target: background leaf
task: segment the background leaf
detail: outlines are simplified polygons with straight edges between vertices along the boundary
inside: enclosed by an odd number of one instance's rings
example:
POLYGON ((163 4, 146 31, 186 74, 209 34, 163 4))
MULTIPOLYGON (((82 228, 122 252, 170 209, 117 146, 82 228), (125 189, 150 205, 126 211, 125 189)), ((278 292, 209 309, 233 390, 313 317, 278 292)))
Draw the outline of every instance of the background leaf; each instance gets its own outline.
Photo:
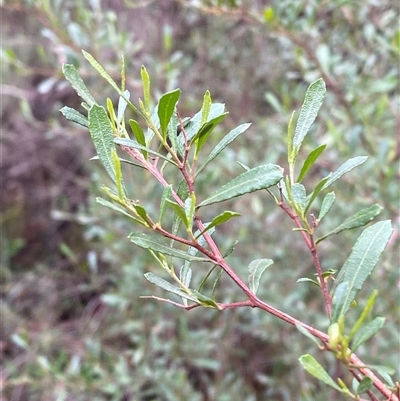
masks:
POLYGON ((265 165, 261 165, 243 173, 223 186, 202 202, 198 206, 204 206, 234 198, 244 194, 253 192, 261 189, 265 189, 277 184, 282 178, 282 168, 273 164, 269 164, 265 165))

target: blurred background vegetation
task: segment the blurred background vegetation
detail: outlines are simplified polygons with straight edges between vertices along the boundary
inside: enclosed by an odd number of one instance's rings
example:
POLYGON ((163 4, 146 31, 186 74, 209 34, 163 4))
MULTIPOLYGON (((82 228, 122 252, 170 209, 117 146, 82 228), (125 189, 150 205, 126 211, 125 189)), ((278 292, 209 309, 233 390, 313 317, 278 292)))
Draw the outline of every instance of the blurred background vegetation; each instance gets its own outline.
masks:
MULTIPOLYGON (((396 0, 309 0, 301 2, 284 0, 174 0, 2 0, 1 5, 1 204, 1 332, 0 351, 3 393, 7 400, 111 400, 115 401, 188 400, 197 401, 321 400, 337 399, 303 372, 296 359, 303 353, 311 352, 334 373, 338 368, 331 357, 317 352, 309 341, 292 328, 260 311, 240 309, 220 312, 206 309, 183 312, 172 306, 138 298, 158 291, 142 275, 156 266, 147 253, 129 243, 126 237, 134 229, 128 220, 93 202, 108 179, 96 161, 88 161, 95 154, 87 131, 67 122, 58 111, 64 105, 80 109, 80 101, 61 75, 61 64, 74 63, 99 103, 116 96, 82 57, 80 49, 88 51, 118 80, 121 54, 125 56, 131 100, 141 96, 140 67, 143 63, 152 76, 153 97, 178 86, 184 91, 179 105, 182 116, 189 116, 200 109, 204 92, 209 88, 214 101, 224 102, 230 113, 214 142, 240 122, 252 122, 251 128, 204 174, 198 188, 209 191, 242 171, 236 160, 252 167, 268 161, 285 165, 286 127, 293 109, 298 111, 309 83, 322 76, 327 83, 327 96, 303 150, 304 154, 323 143, 329 146, 313 170, 310 185, 354 155, 369 155, 368 161, 335 184, 336 204, 320 230, 326 232, 363 207, 377 202, 385 208, 379 218, 392 220, 395 230, 387 249, 360 299, 365 299, 375 287, 381 292, 374 313, 388 317, 384 328, 359 354, 368 363, 387 364, 399 370, 399 127, 399 57, 400 53, 399 4, 396 0)), ((229 261, 243 278, 249 262, 258 257, 272 258, 276 263, 266 272, 259 292, 262 299, 323 330, 328 329, 320 293, 307 284, 295 284, 298 277, 313 277, 312 262, 299 235, 291 231, 291 224, 265 194, 244 197, 228 205, 231 210, 242 210, 242 217, 223 226, 214 236, 224 250, 236 239, 240 240, 229 261)), ((324 269, 340 269, 360 231, 356 230, 332 238, 321 244, 321 257, 324 269)), ((153 195, 161 190, 147 176, 126 170, 126 181, 134 197, 151 206, 153 195)), ((228 279, 222 279, 220 302, 241 300, 240 294, 228 279)))

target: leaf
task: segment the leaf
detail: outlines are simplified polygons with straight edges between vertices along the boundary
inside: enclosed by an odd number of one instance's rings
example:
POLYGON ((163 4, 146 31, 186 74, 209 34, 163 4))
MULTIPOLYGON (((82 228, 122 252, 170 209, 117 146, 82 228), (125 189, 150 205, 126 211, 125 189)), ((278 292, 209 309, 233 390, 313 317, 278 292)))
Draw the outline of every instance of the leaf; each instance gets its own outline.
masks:
POLYGON ((360 382, 356 390, 356 394, 358 395, 364 393, 365 393, 370 390, 373 384, 373 382, 371 378, 367 376, 365 376, 360 382))
POLYGON ((155 156, 165 160, 170 163, 174 165, 176 165, 176 163, 172 160, 161 154, 149 148, 142 145, 135 141, 130 139, 120 138, 115 138, 114 141, 117 144, 132 148, 139 149, 137 150, 145 151, 155 156))
POLYGON ((295 324, 296 328, 304 335, 312 341, 319 347, 321 346, 321 344, 319 340, 315 337, 305 328, 300 324, 296 323, 295 324))
POLYGON ((339 312, 339 316, 345 316, 356 294, 361 288, 367 277, 370 275, 386 245, 392 233, 392 229, 390 220, 386 220, 374 224, 363 231, 357 240, 348 259, 343 266, 335 282, 334 290, 336 285, 342 282, 348 282, 349 288, 344 302, 339 312))
POLYGON ((305 277, 301 278, 300 278, 295 282, 298 283, 305 283, 305 282, 314 284, 315 285, 320 288, 320 284, 315 280, 305 277))
POLYGON ((304 212, 307 200, 305 187, 302 184, 298 183, 294 183, 291 188, 291 193, 293 202, 296 209, 300 210, 303 216, 304 212))
POLYGON ((238 213, 230 211, 224 211, 213 219, 207 226, 199 235, 200 236, 201 235, 212 228, 225 222, 235 217, 240 216, 240 213, 238 213))
POLYGON ((208 119, 208 118, 210 111, 212 102, 210 94, 211 93, 207 90, 205 93, 203 101, 203 103, 201 111, 201 126, 203 126, 206 122, 208 119))
POLYGON ((185 210, 186 220, 188 223, 188 227, 191 231, 192 226, 195 212, 196 200, 194 193, 192 193, 185 201, 185 210))
POLYGON ((206 307, 219 308, 216 302, 212 299, 202 294, 196 290, 190 290, 193 295, 197 298, 197 303, 199 303, 203 306, 206 307))
POLYGON ((377 317, 374 319, 360 330, 357 333, 354 337, 351 347, 352 351, 355 352, 359 347, 362 344, 368 340, 378 331, 382 328, 385 322, 385 318, 383 317, 377 317))
MULTIPOLYGON (((136 120, 130 119, 129 124, 137 142, 145 148, 147 147, 146 145, 146 141, 143 129, 140 125, 136 120)), ((141 151, 146 160, 147 160, 148 156, 148 152, 145 150, 141 149, 141 151)))
POLYGON ((326 91, 326 87, 322 77, 309 86, 307 90, 303 104, 301 108, 299 117, 296 126, 295 133, 293 139, 293 148, 297 153, 300 148, 303 141, 315 119, 322 104, 323 99, 326 91))
POLYGON ((317 244, 323 240, 332 235, 337 234, 345 230, 348 230, 366 225, 368 223, 375 217, 380 214, 383 209, 379 204, 375 204, 361 210, 351 217, 345 221, 336 228, 319 239, 317 240, 317 244))
POLYGON ((116 180, 116 184, 119 198, 122 200, 126 200, 126 190, 123 182, 122 175, 121 163, 117 153, 115 149, 112 149, 112 153, 111 154, 114 167, 115 174, 116 180))
POLYGON ((331 173, 330 177, 321 190, 321 191, 327 188, 340 178, 346 173, 350 171, 359 165, 363 164, 367 159, 369 157, 365 156, 359 156, 352 158, 347 161, 340 166, 334 173, 331 173))
POLYGON ((323 187, 329 178, 331 176, 328 176, 319 181, 315 187, 312 193, 309 195, 307 203, 305 207, 304 214, 308 214, 307 213, 315 199, 319 194, 322 190, 323 187))
POLYGON ((174 257, 190 261, 207 262, 211 262, 208 258, 198 257, 191 255, 187 252, 172 248, 165 243, 150 235, 141 233, 132 233, 127 237, 138 246, 147 249, 174 257))
POLYGON ((340 313, 347 296, 349 290, 349 286, 348 282, 341 282, 337 287, 333 295, 332 300, 332 310, 331 323, 337 323, 340 316, 340 313))
POLYGON ((223 119, 229 114, 227 113, 222 114, 222 115, 215 118, 208 122, 203 126, 201 128, 192 140, 192 142, 197 140, 196 145, 195 156, 197 159, 197 156, 204 145, 207 139, 212 132, 219 123, 223 121, 223 119))
POLYGON ((249 287, 251 291, 252 291, 255 295, 258 289, 260 280, 260 279, 266 268, 273 264, 273 260, 269 259, 256 259, 250 263, 248 267, 249 273, 248 282, 249 280, 249 287))
POLYGON ((170 199, 172 192, 172 185, 168 185, 164 187, 161 199, 160 205, 160 209, 158 222, 161 226, 162 221, 167 205, 167 200, 170 199))
POLYGON ((335 193, 332 191, 325 196, 323 200, 318 218, 319 223, 325 216, 329 211, 335 201, 336 197, 335 198, 335 193))
POLYGON ((130 92, 127 90, 124 91, 125 98, 121 97, 119 97, 118 107, 117 114, 117 121, 120 125, 124 118, 124 114, 126 110, 127 105, 127 101, 124 99, 129 99, 130 97, 130 92))
POLYGON ((80 97, 89 105, 89 107, 93 106, 96 102, 94 98, 89 91, 79 74, 74 65, 70 64, 63 64, 62 70, 66 78, 71 85, 75 90, 80 97))
POLYGON ((180 275, 179 277, 181 282, 187 287, 189 287, 191 280, 192 275, 192 271, 186 263, 181 267, 180 271, 180 275))
POLYGON ((113 132, 111 127, 111 123, 103 106, 94 105, 90 109, 88 114, 89 126, 89 130, 97 153, 107 172, 113 181, 116 182, 115 172, 112 157, 112 151, 115 149, 113 132))
POLYGON ((166 201, 169 206, 175 211, 175 213, 184 224, 186 228, 188 228, 190 223, 187 219, 186 212, 185 214, 185 209, 177 203, 169 199, 166 200, 166 201))
POLYGON ((249 128, 251 124, 242 124, 229 132, 216 146, 211 152, 206 159, 201 167, 197 170, 196 175, 197 175, 213 160, 234 140, 241 134, 249 128))
POLYGON ((60 111, 68 120, 76 123, 86 128, 87 128, 89 127, 89 123, 87 118, 75 109, 65 106, 64 107, 60 109, 60 111))
POLYGON ((168 137, 170 141, 173 150, 181 155, 183 155, 184 151, 184 149, 182 145, 178 142, 178 134, 177 130, 180 125, 179 122, 178 116, 174 113, 173 113, 170 120, 168 127, 168 137))
POLYGON ((100 204, 120 213, 132 219, 136 222, 142 225, 147 226, 144 222, 140 220, 136 217, 132 215, 128 212, 121 206, 117 204, 111 202, 103 198, 97 197, 96 196, 96 201, 100 204))
POLYGON ((315 359, 315 358, 308 354, 300 356, 299 360, 304 369, 310 374, 326 384, 343 393, 343 391, 335 382, 329 375, 325 370, 315 359))
POLYGON ((160 122, 160 127, 164 138, 166 137, 168 124, 175 110, 176 105, 179 99, 181 92, 179 88, 175 90, 170 92, 165 93, 161 98, 159 102, 158 109, 158 114, 160 122))
POLYGON ((195 297, 192 296, 175 286, 171 284, 167 281, 160 277, 150 272, 148 272, 144 274, 145 278, 150 282, 167 291, 175 294, 180 296, 181 297, 192 301, 198 303, 195 297))
POLYGON ((144 108, 147 113, 150 113, 150 78, 148 73, 145 67, 142 64, 141 69, 141 76, 143 88, 144 96, 144 108))
POLYGON ((261 165, 243 173, 223 186, 198 205, 198 207, 204 206, 234 198, 244 194, 254 192, 258 190, 265 189, 277 184, 283 178, 282 168, 277 165, 271 164, 261 165))
POLYGON ((304 162, 297 180, 300 183, 306 175, 309 170, 314 163, 322 153, 326 147, 326 145, 321 145, 309 153, 309 154, 304 162))

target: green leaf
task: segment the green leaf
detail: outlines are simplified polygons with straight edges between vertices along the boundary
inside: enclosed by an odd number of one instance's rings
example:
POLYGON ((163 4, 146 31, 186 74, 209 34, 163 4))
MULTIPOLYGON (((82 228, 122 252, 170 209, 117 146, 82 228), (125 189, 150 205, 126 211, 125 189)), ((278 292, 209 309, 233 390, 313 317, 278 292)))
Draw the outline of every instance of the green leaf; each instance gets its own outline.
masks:
POLYGON ((300 148, 303 141, 315 119, 322 104, 323 99, 326 91, 326 87, 322 77, 309 86, 307 90, 303 104, 301 108, 299 117, 296 126, 295 133, 293 139, 293 149, 295 149, 297 153, 300 148))
POLYGON ((145 278, 150 282, 167 291, 175 294, 181 297, 194 302, 198 303, 195 297, 192 296, 175 286, 171 284, 167 281, 160 277, 150 272, 148 272, 144 274, 145 278))
POLYGON ((307 372, 321 381, 339 391, 343 392, 342 390, 329 375, 321 365, 316 361, 314 357, 308 354, 304 354, 299 359, 300 363, 307 372))
POLYGON ((175 213, 184 224, 186 228, 188 228, 190 223, 188 222, 187 217, 185 211, 185 209, 177 203, 169 199, 166 200, 166 201, 169 207, 170 206, 175 212, 175 213))
POLYGON ((89 127, 89 123, 87 118, 75 109, 65 106, 64 107, 60 109, 60 111, 68 120, 76 123, 86 128, 87 128, 89 127))
POLYGON ((144 96, 144 111, 150 114, 150 78, 148 73, 145 67, 142 64, 141 69, 141 76, 143 88, 144 96))
POLYGON ((216 146, 211 152, 204 162, 202 166, 196 171, 196 176, 213 160, 234 140, 241 134, 249 128, 251 124, 242 124, 229 132, 216 146))
POLYGON ((184 149, 182 145, 178 142, 178 134, 177 130, 180 125, 179 122, 178 116, 174 113, 173 113, 170 120, 168 127, 168 137, 170 141, 173 150, 181 155, 183 155, 184 151, 184 149))
POLYGON ((210 94, 211 93, 207 90, 205 93, 203 101, 203 103, 201 111, 201 126, 203 126, 206 122, 208 119, 208 118, 210 111, 212 102, 210 94))
POLYGON ((124 114, 126 110, 127 105, 127 101, 124 99, 129 99, 130 97, 130 92, 127 90, 124 91, 125 98, 121 97, 119 97, 118 107, 117 114, 117 121, 120 125, 121 124, 124 118, 124 114))
POLYGON ((167 244, 161 241, 157 238, 153 236, 147 234, 139 233, 132 233, 127 237, 138 246, 147 249, 174 257, 190 261, 207 262, 211 262, 208 258, 198 257, 191 255, 187 252, 173 248, 172 248, 167 244))
POLYGON ((315 187, 312 193, 309 195, 306 206, 305 207, 304 214, 307 214, 315 199, 319 194, 322 190, 323 187, 329 178, 331 176, 328 176, 319 181, 315 187))
POLYGON ((97 103, 94 98, 91 94, 86 86, 83 81, 75 67, 71 64, 63 64, 62 70, 66 78, 77 93, 90 107, 97 103))
POLYGON ((325 216, 329 211, 335 201, 335 193, 332 191, 325 196, 323 200, 318 218, 319 223, 325 216))
POLYGON ((345 316, 356 294, 361 288, 366 279, 370 274, 377 263, 379 258, 385 247, 392 233, 392 229, 390 220, 386 220, 377 223, 365 229, 359 237, 356 242, 349 257, 343 266, 334 284, 334 290, 339 283, 344 282, 348 282, 349 288, 345 299, 339 311, 339 316, 345 316))
POLYGON ((160 205, 160 209, 158 222, 161 226, 162 221, 167 205, 167 200, 169 200, 171 196, 172 192, 172 185, 168 185, 164 187, 161 199, 160 205))
POLYGON ((179 277, 181 282, 187 287, 189 287, 191 280, 192 275, 192 271, 189 267, 189 265, 185 263, 181 268, 180 271, 180 275, 179 277))
POLYGON ((192 193, 185 201, 185 211, 186 219, 188 223, 188 228, 191 230, 193 223, 194 216, 195 212, 196 200, 194 193, 192 193))
POLYGON ((114 107, 111 99, 109 98, 107 98, 106 102, 109 119, 113 129, 116 129, 116 117, 114 107))
POLYGON ((327 188, 340 178, 346 173, 350 171, 356 167, 362 164, 366 161, 368 157, 366 156, 358 156, 353 158, 352 158, 347 161, 340 166, 335 172, 330 175, 328 180, 325 184, 322 189, 323 190, 327 188))
POLYGON ((374 319, 360 330, 357 333, 354 337, 351 347, 352 351, 355 352, 359 347, 362 344, 368 340, 378 331, 382 328, 385 322, 385 318, 383 317, 377 317, 374 319))
POLYGON ((161 154, 149 148, 144 146, 137 142, 133 140, 124 138, 115 138, 114 141, 117 144, 125 146, 130 148, 134 148, 151 154, 157 157, 165 160, 170 163, 174 165, 176 165, 176 163, 172 160, 161 154))
POLYGON ((298 283, 311 283, 315 285, 320 288, 320 284, 315 280, 305 277, 301 278, 300 278, 295 282, 298 283))
POLYGON ((227 200, 240 196, 244 194, 254 192, 258 190, 265 189, 277 184, 283 178, 282 168, 277 165, 271 164, 261 165, 243 173, 223 186, 198 205, 200 207, 227 200))
POLYGON ((103 106, 94 105, 90 109, 88 114, 89 126, 89 130, 97 153, 107 172, 113 181, 116 182, 115 171, 112 156, 112 152, 115 148, 113 131, 111 127, 111 123, 103 106))
POLYGON ((296 328, 305 336, 315 343, 318 347, 321 347, 321 344, 319 340, 315 337, 305 328, 300 324, 296 323, 295 324, 296 328))
POLYGON ((175 111, 175 108, 178 101, 181 93, 180 88, 170 92, 165 93, 161 98, 159 102, 158 109, 158 113, 160 124, 161 131, 164 138, 166 138, 167 132, 167 128, 170 121, 171 117, 175 111))
POLYGON ((292 199, 297 210, 299 210, 301 215, 304 215, 307 199, 305 187, 302 184, 298 183, 294 183, 291 188, 292 199))
POLYGON ((235 217, 240 216, 240 213, 238 213, 230 211, 224 211, 213 219, 207 226, 198 236, 202 235, 205 232, 216 226, 221 224, 235 217))
POLYGON ((365 376, 360 382, 356 390, 356 393, 357 395, 365 393, 370 390, 373 384, 373 382, 371 378, 367 376, 365 376))
POLYGON ((100 204, 120 213, 134 220, 135 222, 140 224, 144 226, 148 226, 143 221, 132 215, 128 212, 121 206, 117 204, 111 202, 103 198, 97 197, 96 196, 96 201, 100 204))
MULTIPOLYGON (((140 125, 136 120, 130 119, 129 124, 137 142, 145 148, 147 147, 146 141, 143 129, 140 125)), ((141 151, 147 161, 148 156, 148 152, 142 149, 141 150, 141 151)))
POLYGON ((321 145, 309 153, 309 154, 304 162, 299 175, 298 178, 297 182, 301 182, 311 167, 322 153, 326 147, 326 145, 321 145))
POLYGON ((333 295, 332 300, 332 310, 331 323, 335 323, 338 322, 342 308, 347 296, 349 289, 349 283, 347 282, 341 282, 337 287, 333 295))
POLYGON ((218 306, 216 302, 212 299, 202 294, 196 290, 190 290, 191 294, 195 296, 197 298, 197 302, 201 304, 202 306, 207 307, 217 308, 218 310, 218 306))
POLYGON ((374 290, 371 295, 368 299, 366 304, 360 316, 357 320, 350 332, 348 336, 349 339, 352 339, 354 336, 359 330, 364 321, 367 317, 372 309, 375 303, 378 294, 378 290, 374 290))
POLYGON ((354 228, 361 227, 365 225, 370 222, 373 218, 380 214, 383 209, 379 204, 375 204, 361 210, 351 217, 345 221, 336 228, 319 239, 317 240, 317 244, 323 240, 332 235, 337 234, 345 230, 349 230, 354 228))
POLYGON ((122 175, 121 163, 117 153, 115 149, 112 149, 112 154, 111 154, 114 167, 115 174, 116 180, 116 184, 119 198, 122 200, 126 200, 126 190, 123 182, 122 175))
POLYGON ((248 267, 249 273, 248 282, 249 280, 249 287, 251 291, 252 291, 255 295, 258 289, 260 280, 260 279, 266 268, 273 264, 273 260, 269 259, 256 259, 250 263, 248 267))

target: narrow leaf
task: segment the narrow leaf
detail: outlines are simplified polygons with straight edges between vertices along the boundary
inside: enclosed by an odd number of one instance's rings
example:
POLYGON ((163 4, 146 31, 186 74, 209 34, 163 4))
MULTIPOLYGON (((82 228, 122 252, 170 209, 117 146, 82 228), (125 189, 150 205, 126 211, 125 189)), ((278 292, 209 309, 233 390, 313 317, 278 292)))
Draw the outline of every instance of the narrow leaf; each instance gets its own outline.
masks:
POLYGON ((318 238, 317 243, 332 235, 337 234, 345 230, 349 230, 354 228, 361 227, 367 224, 375 217, 380 214, 383 209, 379 204, 375 204, 361 210, 351 217, 345 221, 336 228, 319 239, 318 238))
POLYGON ((186 263, 181 267, 180 271, 180 275, 179 277, 181 282, 187 287, 189 287, 191 280, 192 275, 192 271, 186 263))
POLYGON ((140 220, 136 217, 132 215, 125 209, 121 206, 117 204, 111 202, 103 198, 97 197, 96 196, 96 201, 100 204, 120 213, 132 219, 136 222, 142 225, 147 226, 144 222, 140 220))
POLYGON ((309 153, 309 154, 304 162, 297 180, 299 182, 301 182, 306 175, 309 170, 318 158, 322 153, 326 147, 326 145, 321 145, 309 153))
POLYGON ((309 196, 309 198, 305 207, 304 214, 307 214, 314 201, 319 194, 322 190, 325 184, 329 178, 329 176, 328 176, 319 181, 315 187, 313 191, 309 196))
POLYGON ((161 226, 162 221, 167 205, 167 200, 170 199, 172 192, 172 185, 167 185, 166 187, 165 185, 162 195, 160 205, 160 209, 158 222, 161 226))
POLYGON ((297 323, 295 325, 298 330, 305 336, 315 343, 319 348, 321 345, 320 341, 315 337, 305 328, 301 325, 297 323))
POLYGON ((88 114, 89 126, 89 130, 97 153, 107 172, 113 181, 116 182, 115 173, 112 157, 112 150, 115 149, 114 142, 114 137, 110 121, 103 106, 93 105, 90 109, 88 114))
POLYGON ((87 118, 75 109, 65 106, 59 111, 68 119, 68 120, 76 123, 86 128, 90 127, 89 126, 89 123, 87 118))
POLYGON ((123 120, 127 105, 127 101, 124 99, 129 99, 130 97, 130 92, 127 90, 124 91, 125 98, 121 97, 119 98, 117 114, 117 120, 119 124, 121 124, 123 120))
POLYGON ((300 356, 299 360, 304 369, 310 374, 326 384, 343 393, 343 391, 335 382, 329 375, 325 370, 315 359, 315 358, 308 354, 300 356))
POLYGON ((234 198, 244 194, 254 192, 258 190, 265 189, 277 184, 283 178, 282 168, 277 165, 268 164, 266 165, 261 165, 243 173, 220 188, 209 197, 199 204, 199 207, 204 206, 234 198))
POLYGON ((335 172, 330 175, 329 179, 325 184, 322 189, 323 190, 327 188, 340 178, 346 173, 350 171, 356 167, 362 164, 366 161, 368 157, 366 156, 358 156, 353 158, 352 158, 347 161, 340 166, 335 172))
POLYGON ((196 175, 197 175, 213 160, 233 141, 241 134, 249 128, 251 124, 242 124, 229 132, 216 146, 208 156, 201 167, 198 169, 196 175))
POLYGON ((141 71, 141 76, 143 88, 144 96, 144 108, 147 113, 150 113, 150 78, 148 73, 145 67, 142 64, 141 71))
POLYGON ((175 108, 180 96, 181 91, 178 89, 170 92, 165 93, 161 98, 159 102, 158 109, 158 113, 160 124, 161 131, 165 139, 167 133, 167 127, 173 113, 175 112, 175 108))
POLYGON ((193 222, 195 212, 196 200, 194 193, 192 193, 185 201, 185 210, 186 220, 188 223, 188 227, 191 232, 191 229, 193 222))
POLYGON ((307 200, 306 191, 305 187, 301 184, 300 183, 296 183, 292 185, 291 190, 292 199, 294 203, 294 205, 301 213, 301 215, 304 215, 304 213, 306 205, 307 200))
POLYGON ((371 378, 367 376, 365 376, 360 382, 356 390, 356 393, 357 395, 365 393, 370 390, 373 384, 373 382, 371 378))
POLYGON ((112 149, 112 153, 111 154, 115 173, 117 190, 118 191, 118 195, 121 200, 125 200, 126 198, 126 192, 123 181, 122 176, 121 162, 115 149, 112 149))
POLYGON ((62 70, 66 78, 71 85, 75 90, 80 97, 89 105, 89 107, 93 106, 96 102, 94 98, 89 91, 79 74, 74 65, 70 64, 63 64, 62 70))
MULTIPOLYGON (((137 142, 144 147, 148 147, 146 145, 146 141, 143 129, 140 125, 136 120, 130 119, 129 124, 137 142)), ((147 161, 148 155, 147 151, 143 150, 141 150, 141 151, 147 161)))
POLYGON ((206 122, 208 119, 208 118, 210 111, 212 102, 210 94, 211 93, 207 90, 205 93, 203 101, 203 103, 201 111, 201 126, 203 126, 206 122))
POLYGON ((308 132, 315 119, 322 104, 323 99, 326 91, 326 87, 324 82, 322 78, 321 78, 311 84, 307 90, 303 104, 301 108, 299 117, 297 123, 293 140, 293 148, 294 148, 299 150, 304 138, 308 132))
POLYGON ((392 233, 392 229, 390 220, 385 220, 377 223, 365 229, 359 237, 356 242, 349 257, 343 266, 335 282, 336 285, 343 281, 348 282, 349 286, 349 290, 338 316, 345 316, 356 294, 361 288, 367 277, 370 275, 386 245, 392 233))
POLYGON ((378 331, 382 328, 385 322, 385 318, 383 317, 377 317, 370 322, 370 323, 363 327, 363 329, 358 331, 354 338, 352 342, 351 348, 354 353, 359 347, 362 344, 368 340, 378 331))
POLYGON ((248 278, 250 291, 251 290, 255 295, 257 291, 259 286, 260 279, 266 268, 273 264, 273 260, 269 259, 258 259, 251 262, 248 267, 249 271, 249 276, 248 278))
POLYGON ((201 304, 202 306, 207 307, 217 308, 218 310, 218 306, 214 300, 206 296, 195 290, 191 290, 191 294, 195 296, 197 298, 197 302, 201 304))
POLYGON ((197 302, 196 298, 188 294, 177 287, 171 284, 167 281, 160 277, 150 272, 148 272, 144 274, 145 278, 150 282, 167 291, 175 294, 180 296, 181 297, 186 299, 197 303, 197 302))
POLYGON ((341 282, 337 287, 333 295, 332 300, 332 310, 331 323, 334 323, 338 322, 342 308, 348 294, 349 289, 349 285, 348 282, 341 282))
POLYGON ((170 206, 175 212, 175 213, 184 224, 187 229, 189 226, 189 222, 188 222, 186 214, 184 208, 182 207, 177 203, 169 199, 166 200, 166 201, 169 207, 170 206))
POLYGON ((132 233, 127 237, 138 246, 147 249, 174 257, 190 261, 207 262, 211 261, 207 258, 192 256, 187 252, 173 248, 172 248, 165 243, 160 241, 159 239, 153 236, 141 233, 132 233))
POLYGON ((213 219, 207 226, 199 235, 200 236, 201 235, 205 232, 216 226, 221 224, 235 217, 240 216, 240 213, 238 213, 230 211, 224 211, 213 219))
POLYGON ((318 218, 319 223, 325 216, 329 211, 335 201, 335 193, 332 191, 325 196, 323 200, 318 218))

